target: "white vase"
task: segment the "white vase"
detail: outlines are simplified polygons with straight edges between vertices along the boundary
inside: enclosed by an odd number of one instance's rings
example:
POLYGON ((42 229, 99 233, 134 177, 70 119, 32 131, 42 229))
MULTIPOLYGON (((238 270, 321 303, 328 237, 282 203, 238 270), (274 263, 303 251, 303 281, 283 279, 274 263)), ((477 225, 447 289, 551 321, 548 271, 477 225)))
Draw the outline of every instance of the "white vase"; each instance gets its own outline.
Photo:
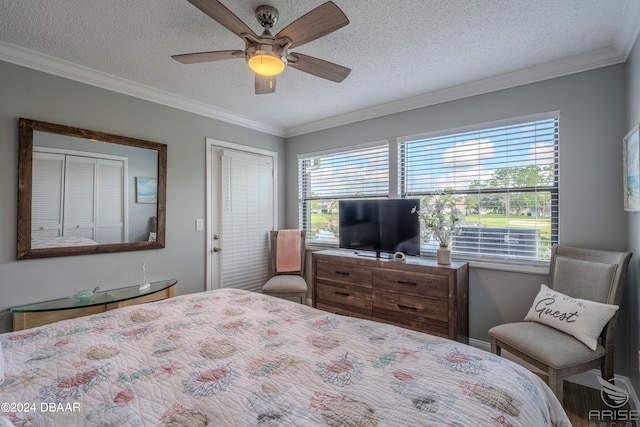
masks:
POLYGON ((440 242, 440 246, 437 251, 437 263, 440 264, 446 265, 451 264, 451 251, 449 247, 445 244, 440 242))

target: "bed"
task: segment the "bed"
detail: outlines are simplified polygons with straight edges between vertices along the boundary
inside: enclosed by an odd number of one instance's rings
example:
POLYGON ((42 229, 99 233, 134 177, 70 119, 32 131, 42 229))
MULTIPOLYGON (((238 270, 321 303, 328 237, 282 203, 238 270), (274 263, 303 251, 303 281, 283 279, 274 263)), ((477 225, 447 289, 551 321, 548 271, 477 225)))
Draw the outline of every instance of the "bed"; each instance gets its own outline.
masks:
POLYGON ((32 237, 31 242, 31 249, 35 249, 80 246, 96 246, 98 243, 86 237, 72 236, 62 236, 60 237, 46 236, 44 237, 32 237))
POLYGON ((503 358, 457 342, 385 324, 327 313, 310 307, 261 294, 238 290, 221 289, 130 307, 0 335, 5 375, 0 384, 0 424, 20 426, 357 426, 421 426, 440 425, 463 426, 570 426, 560 403, 541 380, 527 370, 503 358))

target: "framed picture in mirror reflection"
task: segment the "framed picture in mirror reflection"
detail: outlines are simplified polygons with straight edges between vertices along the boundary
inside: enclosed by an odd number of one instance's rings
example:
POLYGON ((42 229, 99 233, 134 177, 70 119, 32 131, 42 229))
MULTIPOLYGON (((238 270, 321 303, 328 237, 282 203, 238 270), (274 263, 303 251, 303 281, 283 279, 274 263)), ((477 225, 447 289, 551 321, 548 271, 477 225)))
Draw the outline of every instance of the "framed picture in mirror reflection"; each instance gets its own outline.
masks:
POLYGON ((145 203, 152 204, 157 203, 157 178, 140 177, 136 177, 136 203, 145 203))

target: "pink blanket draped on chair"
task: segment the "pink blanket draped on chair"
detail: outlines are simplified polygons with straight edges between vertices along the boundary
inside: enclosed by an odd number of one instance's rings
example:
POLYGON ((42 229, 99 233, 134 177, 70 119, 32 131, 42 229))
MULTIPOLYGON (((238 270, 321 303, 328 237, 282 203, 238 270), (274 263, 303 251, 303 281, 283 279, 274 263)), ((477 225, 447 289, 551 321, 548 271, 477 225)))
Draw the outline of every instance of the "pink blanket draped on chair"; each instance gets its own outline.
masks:
POLYGON ((301 237, 300 230, 290 229, 292 230, 279 230, 277 236, 276 267, 277 273, 300 271, 301 267, 301 237))

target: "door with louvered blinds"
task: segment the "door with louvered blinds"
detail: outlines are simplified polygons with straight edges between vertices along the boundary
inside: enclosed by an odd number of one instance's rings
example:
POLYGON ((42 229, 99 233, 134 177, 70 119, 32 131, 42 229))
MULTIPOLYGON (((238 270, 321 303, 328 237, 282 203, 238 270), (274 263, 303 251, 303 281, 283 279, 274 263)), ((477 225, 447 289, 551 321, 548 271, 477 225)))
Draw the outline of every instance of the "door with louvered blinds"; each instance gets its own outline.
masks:
POLYGON ((269 156, 213 147, 211 163, 212 167, 212 191, 217 194, 212 196, 212 235, 214 240, 212 288, 236 288, 254 291, 259 291, 269 276, 269 246, 268 235, 270 230, 274 229, 274 195, 273 158, 269 156))
POLYGON ((63 235, 67 237, 71 236, 88 238, 101 244, 120 243, 126 242, 126 228, 125 173, 124 161, 88 157, 67 155, 66 162, 64 201, 63 213, 64 223, 63 235))
POLYGON ((96 196, 96 159, 87 157, 73 156, 66 156, 64 211, 64 223, 63 236, 83 237, 94 240, 96 196))
POLYGON ((96 197, 97 207, 96 211, 97 217, 95 232, 95 240, 101 244, 120 243, 125 243, 128 241, 125 226, 126 209, 124 193, 125 187, 125 181, 124 177, 125 173, 123 161, 117 160, 97 159, 97 192, 96 197))
POLYGON ((60 154, 33 152, 32 181, 32 238, 62 237, 63 205, 64 171, 65 156, 60 154))

